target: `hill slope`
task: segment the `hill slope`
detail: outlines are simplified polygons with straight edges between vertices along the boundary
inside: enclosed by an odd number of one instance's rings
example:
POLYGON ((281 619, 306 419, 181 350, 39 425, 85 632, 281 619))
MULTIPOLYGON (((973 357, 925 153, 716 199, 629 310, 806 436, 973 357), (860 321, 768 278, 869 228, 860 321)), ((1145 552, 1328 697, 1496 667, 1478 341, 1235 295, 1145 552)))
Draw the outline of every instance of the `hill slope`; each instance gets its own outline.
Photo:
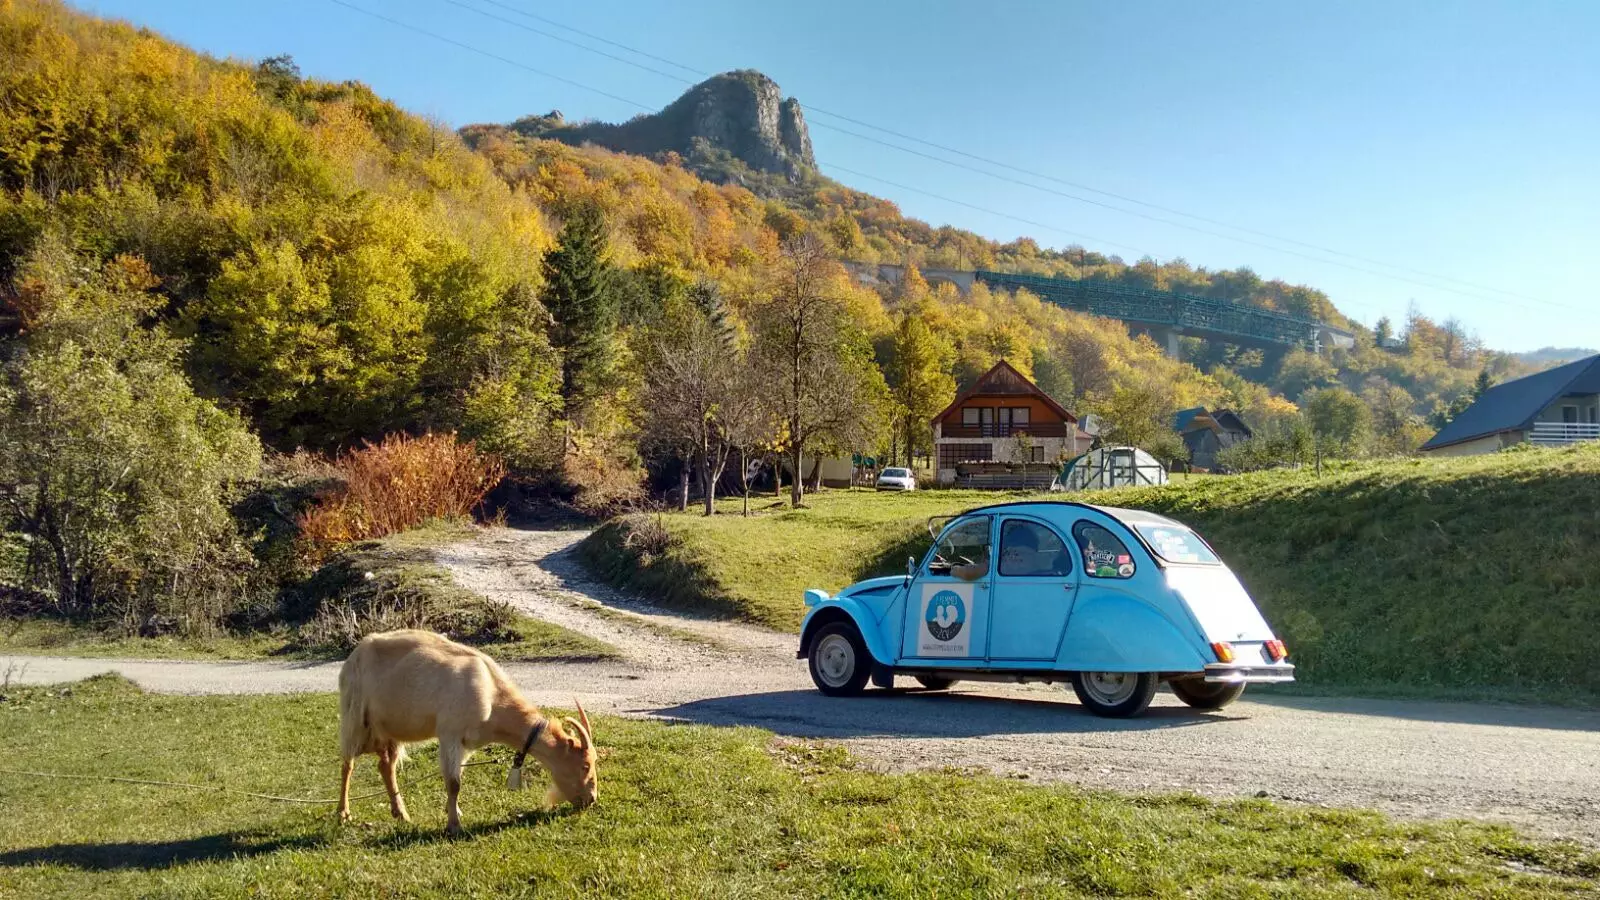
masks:
MULTIPOLYGON (((1473 458, 1346 465, 1313 480, 1308 473, 1286 471, 1180 481, 1162 488, 1098 492, 1078 500, 1153 510, 1191 524, 1211 542, 1247 585, 1272 624, 1288 643, 1303 681, 1316 685, 1484 689, 1527 696, 1600 698, 1600 496, 1600 445, 1495 455, 1473 458)), ((959 511, 996 498, 973 492, 932 492, 904 497, 836 491, 813 500, 814 508, 752 518, 664 515, 668 541, 633 542, 654 551, 647 556, 624 552, 622 538, 649 522, 618 520, 595 534, 580 549, 594 568, 617 583, 641 585, 682 602, 727 611, 789 630, 798 628, 804 587, 835 590, 858 578, 903 572, 906 556, 926 549, 925 517, 959 511)))

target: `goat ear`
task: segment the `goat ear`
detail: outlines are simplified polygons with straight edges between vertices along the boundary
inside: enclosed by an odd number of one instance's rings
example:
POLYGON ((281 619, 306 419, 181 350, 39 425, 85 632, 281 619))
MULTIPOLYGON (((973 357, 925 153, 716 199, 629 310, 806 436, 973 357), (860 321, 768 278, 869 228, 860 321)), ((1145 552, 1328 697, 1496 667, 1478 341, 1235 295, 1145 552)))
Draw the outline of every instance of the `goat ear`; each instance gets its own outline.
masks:
POLYGON ((571 741, 580 749, 585 749, 590 745, 589 736, 581 723, 571 717, 562 717, 561 722, 568 727, 567 732, 571 741))

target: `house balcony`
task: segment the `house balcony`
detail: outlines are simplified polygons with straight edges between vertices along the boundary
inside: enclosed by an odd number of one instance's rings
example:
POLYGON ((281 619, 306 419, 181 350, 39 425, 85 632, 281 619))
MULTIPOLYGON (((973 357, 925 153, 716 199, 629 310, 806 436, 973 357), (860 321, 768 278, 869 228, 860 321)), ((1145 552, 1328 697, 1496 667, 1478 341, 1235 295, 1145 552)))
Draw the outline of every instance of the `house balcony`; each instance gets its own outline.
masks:
POLYGON ((1047 437, 1058 438, 1067 436, 1067 424, 1059 422, 1041 422, 1028 424, 1016 424, 990 423, 975 425, 945 425, 940 433, 943 438, 984 438, 1009 437, 1021 434, 1043 438, 1047 437))
POLYGON ((1600 440, 1600 423, 1567 423, 1535 422, 1529 435, 1529 441, 1534 444, 1544 446, 1556 446, 1591 440, 1600 440))

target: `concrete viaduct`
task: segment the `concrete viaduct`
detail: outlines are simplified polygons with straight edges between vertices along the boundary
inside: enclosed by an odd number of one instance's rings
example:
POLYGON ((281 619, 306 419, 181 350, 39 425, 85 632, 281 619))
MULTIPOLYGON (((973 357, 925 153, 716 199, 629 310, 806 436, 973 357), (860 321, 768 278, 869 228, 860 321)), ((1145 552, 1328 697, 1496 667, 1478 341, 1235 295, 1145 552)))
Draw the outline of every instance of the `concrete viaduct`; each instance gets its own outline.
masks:
MULTIPOLYGON (((1313 319, 1260 308, 1233 301, 1098 282, 983 271, 924 269, 920 273, 931 285, 946 281, 965 293, 980 282, 993 289, 1012 291, 1024 288, 1045 301, 1067 308, 1122 321, 1152 335, 1174 359, 1179 357, 1179 337, 1189 336, 1278 351, 1300 346, 1318 353, 1326 349, 1354 347, 1354 333, 1313 319)), ((898 284, 905 271, 901 265, 846 262, 846 267, 865 285, 898 284)))

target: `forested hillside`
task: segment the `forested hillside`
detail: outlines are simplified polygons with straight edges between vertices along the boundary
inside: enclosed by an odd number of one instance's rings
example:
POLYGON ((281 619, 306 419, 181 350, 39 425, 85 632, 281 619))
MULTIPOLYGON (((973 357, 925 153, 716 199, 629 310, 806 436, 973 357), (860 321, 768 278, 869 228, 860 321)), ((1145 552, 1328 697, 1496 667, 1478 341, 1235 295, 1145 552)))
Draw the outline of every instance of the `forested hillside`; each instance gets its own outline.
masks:
POLYGON ((300 449, 330 453, 395 433, 454 432, 501 459, 515 480, 599 511, 747 468, 743 460, 786 458, 802 472, 821 454, 866 452, 893 459, 927 448, 926 419, 996 359, 1008 360, 1071 407, 1104 415, 1112 438, 1175 454, 1171 413, 1198 403, 1235 407, 1290 454, 1313 437, 1337 454, 1406 452, 1427 434, 1421 417, 1468 394, 1481 371, 1501 375, 1509 361, 1483 350, 1460 328, 1413 315, 1395 349, 1360 328, 1354 352, 1269 359, 1223 346, 1189 346, 1189 362, 1174 362, 1119 323, 1061 310, 1030 297, 931 289, 918 276, 886 295, 851 282, 838 260, 885 260, 935 266, 1001 268, 1219 294, 1343 321, 1321 293, 1239 272, 1205 272, 1180 261, 1128 263, 1077 248, 1046 250, 1027 238, 1003 244, 903 217, 894 205, 815 176, 772 196, 699 178, 673 153, 653 159, 532 137, 510 128, 475 125, 458 134, 405 112, 361 84, 305 80, 286 57, 246 64, 203 57, 147 31, 83 15, 51 0, 0 0, 0 499, 5 499, 0 568, 25 545, 31 573, 89 596, 121 596, 188 579, 206 596, 227 596, 248 553, 229 506, 259 480, 261 460, 300 449))

